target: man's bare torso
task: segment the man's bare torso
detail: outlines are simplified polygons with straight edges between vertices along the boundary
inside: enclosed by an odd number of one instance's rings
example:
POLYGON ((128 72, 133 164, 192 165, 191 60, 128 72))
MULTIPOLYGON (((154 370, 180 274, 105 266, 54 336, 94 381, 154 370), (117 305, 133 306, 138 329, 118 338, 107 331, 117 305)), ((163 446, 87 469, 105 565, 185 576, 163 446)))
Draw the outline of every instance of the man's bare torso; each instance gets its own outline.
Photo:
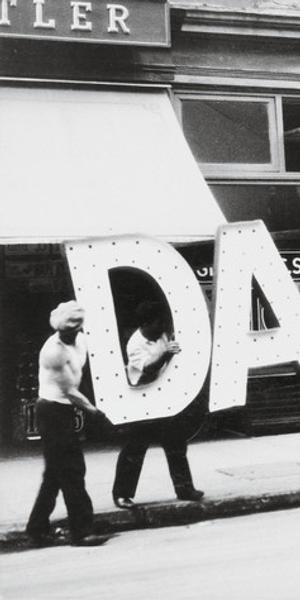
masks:
POLYGON ((45 343, 40 353, 39 368, 39 393, 40 397, 65 404, 71 404, 68 395, 73 390, 78 388, 81 380, 82 370, 86 360, 86 348, 84 335, 79 331, 74 344, 66 344, 61 341, 58 333, 51 336, 45 343))

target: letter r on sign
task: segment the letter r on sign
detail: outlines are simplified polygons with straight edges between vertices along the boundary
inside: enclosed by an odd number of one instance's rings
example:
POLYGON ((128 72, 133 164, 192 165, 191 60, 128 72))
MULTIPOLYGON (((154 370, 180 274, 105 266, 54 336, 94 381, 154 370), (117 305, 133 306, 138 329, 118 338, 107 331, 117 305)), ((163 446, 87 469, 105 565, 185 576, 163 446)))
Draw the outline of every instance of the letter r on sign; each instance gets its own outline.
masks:
POLYGON ((107 9, 109 13, 109 22, 107 30, 110 33, 118 33, 121 31, 126 34, 130 34, 130 30, 125 21, 129 18, 129 11, 125 6, 117 4, 107 4, 107 9))

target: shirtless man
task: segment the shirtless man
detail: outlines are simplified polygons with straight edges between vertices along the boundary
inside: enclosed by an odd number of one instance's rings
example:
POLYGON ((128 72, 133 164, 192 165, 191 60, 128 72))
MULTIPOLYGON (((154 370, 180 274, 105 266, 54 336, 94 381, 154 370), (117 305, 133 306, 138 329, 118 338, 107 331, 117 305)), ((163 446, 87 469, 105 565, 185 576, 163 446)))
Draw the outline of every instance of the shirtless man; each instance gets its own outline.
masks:
POLYGON ((93 520, 93 510, 90 498, 85 488, 85 462, 79 441, 74 429, 74 406, 96 416, 98 411, 78 389, 81 381, 83 367, 86 361, 87 353, 84 336, 81 330, 84 318, 84 310, 74 301, 59 304, 50 314, 50 324, 55 332, 45 343, 41 350, 39 360, 39 399, 37 403, 37 422, 42 441, 45 464, 45 469, 41 486, 27 525, 27 532, 32 541, 39 546, 51 543, 49 518, 54 508, 59 490, 62 491, 67 510, 72 545, 99 545, 104 539, 92 534, 93 520))

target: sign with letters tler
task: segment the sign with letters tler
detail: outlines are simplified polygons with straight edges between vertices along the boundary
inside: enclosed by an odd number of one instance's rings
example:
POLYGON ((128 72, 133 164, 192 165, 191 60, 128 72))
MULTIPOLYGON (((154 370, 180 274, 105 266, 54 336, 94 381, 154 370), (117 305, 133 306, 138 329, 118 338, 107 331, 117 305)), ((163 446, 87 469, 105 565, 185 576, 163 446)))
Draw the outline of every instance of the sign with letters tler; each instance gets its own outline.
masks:
POLYGON ((169 8, 166 0, 126 0, 119 2, 100 0, 83 1, 71 0, 10 0, 0 0, 0 36, 19 38, 32 38, 69 41, 78 41, 95 43, 158 46, 170 46, 169 8))

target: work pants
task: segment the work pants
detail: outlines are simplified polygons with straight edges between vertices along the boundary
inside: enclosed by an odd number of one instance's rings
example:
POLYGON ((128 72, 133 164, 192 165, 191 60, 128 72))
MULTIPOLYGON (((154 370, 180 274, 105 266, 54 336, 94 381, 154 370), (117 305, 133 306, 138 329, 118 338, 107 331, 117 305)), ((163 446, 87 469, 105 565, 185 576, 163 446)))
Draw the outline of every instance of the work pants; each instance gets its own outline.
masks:
POLYGON ((115 480, 113 486, 113 497, 134 498, 138 482, 147 449, 152 444, 160 445, 163 449, 167 459, 170 475, 177 495, 186 491, 190 491, 194 489, 192 477, 187 458, 187 443, 185 439, 181 439, 178 430, 174 430, 166 424, 162 425, 158 422, 157 424, 138 424, 133 426, 127 442, 121 451, 118 458, 116 469, 115 480))
POLYGON ((27 531, 30 535, 38 537, 48 533, 50 527, 49 518, 54 508, 59 490, 62 491, 67 510, 71 535, 75 539, 79 539, 91 532, 93 520, 93 507, 89 496, 85 488, 84 480, 86 468, 80 443, 74 429, 74 410, 72 406, 40 399, 37 403, 37 422, 42 441, 45 465, 42 483, 27 525, 27 531))

